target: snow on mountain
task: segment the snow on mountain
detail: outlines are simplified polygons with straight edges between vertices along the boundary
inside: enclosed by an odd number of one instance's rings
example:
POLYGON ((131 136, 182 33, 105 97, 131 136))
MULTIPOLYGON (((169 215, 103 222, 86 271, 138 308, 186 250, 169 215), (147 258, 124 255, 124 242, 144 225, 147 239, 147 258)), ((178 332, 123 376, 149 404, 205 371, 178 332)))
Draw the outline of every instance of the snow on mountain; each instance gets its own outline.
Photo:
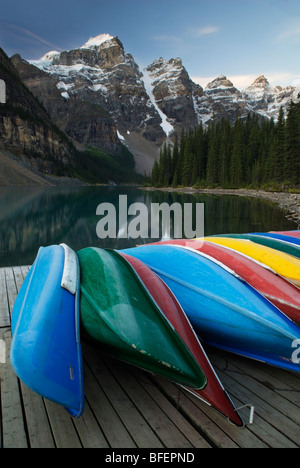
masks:
POLYGON ((112 36, 108 34, 101 34, 95 37, 91 37, 85 44, 81 46, 81 49, 91 48, 98 47, 104 43, 104 42, 109 41, 113 39, 113 36, 112 36))
POLYGON ((260 75, 252 84, 243 91, 242 95, 243 99, 249 103, 253 112, 256 112, 266 117, 277 119, 281 105, 286 113, 291 100, 298 102, 298 95, 300 91, 300 86, 294 87, 290 86, 283 88, 279 86, 273 88, 265 77, 266 76, 260 75))
POLYGON ((167 137, 173 132, 174 132, 174 126, 169 122, 167 117, 161 110, 158 106, 155 100, 155 98, 153 92, 154 85, 151 75, 146 68, 143 71, 143 80, 145 87, 147 93, 150 98, 150 100, 153 105, 155 109, 158 113, 162 121, 161 126, 167 137))
POLYGON ((128 120, 127 129, 123 125, 122 132, 133 131, 133 124, 140 128, 146 126, 156 118, 165 135, 169 136, 181 127, 187 128, 202 123, 206 125, 214 118, 228 117, 233 122, 237 116, 245 116, 250 112, 256 112, 267 117, 277 118, 280 106, 287 110, 290 100, 297 100, 300 87, 272 87, 262 74, 247 88, 241 93, 226 76, 220 75, 203 89, 191 80, 180 58, 167 60, 159 58, 141 72, 133 57, 125 52, 122 44, 117 37, 105 33, 91 38, 78 49, 60 53, 56 51, 47 52, 39 61, 31 61, 32 64, 56 77, 63 97, 68 98, 72 94, 82 94, 103 106, 109 111, 118 126, 122 126, 121 122, 128 120), (132 119, 122 114, 123 105, 121 99, 133 106, 139 100, 141 118, 137 126, 137 119, 132 119), (119 106, 115 101, 118 91, 120 98, 119 106), (112 95, 115 102, 111 104, 112 95), (95 93, 93 99, 90 93, 95 93))
MULTIPOLYGON (((88 119, 97 112, 104 112, 115 128, 115 138, 125 143, 138 158, 148 162, 141 169, 151 170, 153 161, 166 138, 177 132, 195 127, 201 123, 206 127, 212 120, 229 119, 233 124, 237 117, 246 118, 249 112, 256 112, 268 118, 273 117, 276 121, 281 105, 287 111, 291 99, 298 101, 300 86, 278 87, 273 88, 262 74, 245 91, 239 91, 226 76, 221 75, 209 83, 205 89, 192 81, 180 58, 166 60, 160 57, 142 71, 131 54, 127 53, 118 37, 107 34, 101 34, 91 38, 79 48, 64 52, 50 51, 39 60, 30 63, 50 76, 64 103, 71 108, 77 123, 76 131, 68 121, 68 132, 75 139, 82 133, 79 128, 81 107, 85 109, 83 120, 86 124, 86 130, 79 143, 97 145, 101 140, 92 125, 100 129, 100 124, 91 123, 91 127, 88 131, 88 119), (87 102, 90 106, 87 112, 87 102)), ((44 104, 47 109, 47 99, 53 113, 54 100, 43 91, 45 75, 36 77, 36 83, 32 82, 29 73, 27 84, 44 104)), ((57 103, 57 122, 61 121, 63 112, 57 103)))

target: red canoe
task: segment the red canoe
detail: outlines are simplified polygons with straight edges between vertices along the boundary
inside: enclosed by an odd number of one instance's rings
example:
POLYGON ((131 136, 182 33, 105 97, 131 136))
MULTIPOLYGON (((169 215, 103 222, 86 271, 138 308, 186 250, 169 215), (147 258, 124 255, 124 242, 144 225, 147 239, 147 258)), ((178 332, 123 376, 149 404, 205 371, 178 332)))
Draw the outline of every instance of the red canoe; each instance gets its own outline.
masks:
POLYGON ((121 254, 131 265, 139 277, 169 321, 185 343, 199 364, 207 379, 207 384, 205 388, 201 390, 187 389, 206 403, 217 410, 238 426, 242 427, 244 424, 238 413, 218 378, 201 345, 189 321, 174 295, 162 280, 144 264, 134 257, 121 253, 121 254))
POLYGON ((300 289, 265 266, 236 251, 226 247, 206 241, 175 239, 161 242, 160 243, 180 245, 192 249, 209 256, 218 261, 230 269, 264 296, 293 321, 300 326, 300 289))
POLYGON ((272 233, 281 234, 287 236, 298 238, 300 238, 300 231, 298 230, 294 230, 296 231, 271 231, 272 233))

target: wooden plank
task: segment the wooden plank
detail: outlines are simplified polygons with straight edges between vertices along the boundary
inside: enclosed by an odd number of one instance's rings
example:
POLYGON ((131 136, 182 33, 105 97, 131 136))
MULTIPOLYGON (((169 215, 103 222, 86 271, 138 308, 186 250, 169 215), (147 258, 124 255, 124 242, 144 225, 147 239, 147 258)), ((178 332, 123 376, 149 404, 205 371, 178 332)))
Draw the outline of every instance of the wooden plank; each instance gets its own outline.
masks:
POLYGON ((48 400, 45 400, 45 404, 47 409, 49 420, 52 430, 55 441, 56 448, 82 448, 82 445, 75 428, 72 419, 64 408, 57 404, 48 400))
MULTIPOLYGON (((233 355, 230 358, 230 362, 235 365, 235 367, 244 373, 249 374, 262 385, 276 394, 280 395, 282 398, 299 407, 300 405, 300 377, 298 374, 286 371, 278 368, 272 367, 262 363, 248 359, 243 359, 233 355)), ((216 353, 219 357, 220 360, 220 354, 216 353)))
MULTIPOLYGON (((135 370, 134 373, 139 382, 147 392, 174 423, 185 436, 191 443, 195 448, 213 448, 202 436, 181 413, 157 387, 146 373, 139 370, 135 370)), ((179 399, 182 391, 181 387, 177 387, 179 399)))
POLYGON ((82 444, 84 448, 109 448, 109 445, 92 411, 88 402, 86 400, 85 405, 85 409, 82 417, 73 421, 80 438, 82 444))
MULTIPOLYGON (((299 427, 279 412, 272 406, 257 396, 252 394, 252 392, 245 387, 235 385, 234 390, 234 395, 242 399, 251 403, 255 408, 255 413, 254 426, 250 430, 263 440, 269 447, 278 448, 279 446, 288 447, 297 445, 297 437, 299 441, 299 436, 297 436, 297 432, 299 432, 299 427), (276 440, 276 446, 273 445, 275 438, 276 440), (293 434, 294 430, 296 433, 294 437, 293 434)), ((229 378, 226 374, 220 373, 221 377, 225 385, 229 385, 229 378)))
POLYGON ((0 328, 2 327, 6 327, 10 326, 10 320, 7 293, 5 274, 5 270, 4 268, 0 268, 0 328))
POLYGON ((116 362, 112 368, 113 373, 128 395, 132 400, 137 408, 141 413, 166 448, 191 448, 192 444, 188 440, 156 403, 153 399, 144 389, 134 377, 130 378, 124 364, 116 362))
POLYGON ((19 292, 23 283, 25 278, 24 277, 23 272, 21 267, 13 267, 13 271, 16 287, 17 288, 17 292, 19 292))
POLYGON ((200 434, 215 448, 239 448, 238 444, 230 437, 226 433, 224 430, 224 425, 229 431, 229 426, 235 429, 228 421, 211 408, 204 403, 202 403, 195 398, 190 398, 190 395, 183 392, 179 392, 178 387, 167 381, 156 376, 151 377, 157 385, 173 403, 184 415, 187 420, 197 428, 200 434), (206 411, 210 412, 210 418, 207 414, 206 411))
POLYGON ((13 269, 9 267, 6 267, 5 270, 6 283, 7 287, 7 292, 9 308, 10 317, 12 316, 13 308, 18 292, 17 289, 14 276, 13 269))
MULTIPOLYGON (((251 391, 252 394, 267 402, 274 407, 277 411, 281 412, 291 420, 300 425, 300 413, 297 409, 297 405, 285 398, 285 397, 274 391, 274 389, 269 387, 269 385, 265 385, 264 382, 261 382, 255 377, 258 373, 253 371, 253 365, 256 371, 255 363, 250 360, 239 358, 238 361, 234 355, 230 364, 231 367, 227 369, 226 373, 235 377, 239 375, 243 377, 239 379, 247 389, 251 391)), ((220 356, 214 360, 218 367, 222 365, 220 356)), ((276 376, 276 367, 273 370, 276 376)))
POLYGON ((110 447, 115 448, 135 448, 136 445, 127 430, 122 421, 96 379, 88 365, 84 365, 84 370, 85 392, 86 399, 92 409, 100 427, 110 447))
MULTIPOLYGON (((299 424, 292 420, 273 403, 273 398, 278 405, 277 395, 270 391, 254 380, 252 376, 239 370, 228 360, 226 366, 226 371, 219 370, 219 374, 225 386, 230 387, 235 397, 244 402, 247 402, 255 406, 255 414, 260 417, 257 424, 257 428, 253 427, 252 430, 261 434, 260 426, 264 425, 264 441, 271 447, 275 437, 277 441, 277 446, 298 446, 300 438, 299 428, 299 424), (273 429, 266 430, 266 424, 270 425, 273 429), (271 439, 267 438, 270 433, 271 439), (266 422, 263 425, 262 420, 266 422), (275 430, 278 433, 275 435, 275 430)), ((215 365, 222 366, 218 362, 215 356, 213 360, 215 365)), ((285 409, 288 402, 284 404, 285 409)), ((299 413, 298 408, 295 413, 299 413)), ((289 413, 292 413, 290 408, 289 413)), ((295 412, 295 406, 293 405, 295 412)))
POLYGON ((1 373, 1 399, 3 436, 3 448, 27 448, 28 446, 26 431, 24 424, 22 405, 18 379, 12 368, 9 357, 9 353, 11 341, 11 333, 9 329, 0 329, 0 339, 4 340, 6 348, 6 362, 1 364, 0 363, 1 373))
MULTIPOLYGON (((115 410, 118 414, 124 425, 127 429, 138 448, 160 448, 164 447, 152 430, 145 419, 136 408, 132 401, 128 397, 112 374, 104 364, 103 359, 90 348, 85 345, 85 356, 88 360, 90 366, 92 366, 93 372, 99 384, 109 399, 115 410)), ((110 369, 116 364, 115 361, 108 360, 110 369)), ((130 378, 130 373, 127 377, 130 378)))
POLYGON ((43 398, 29 389, 26 385, 21 382, 21 386, 22 398, 23 396, 25 422, 28 434, 30 447, 33 448, 55 448, 55 443, 45 407, 43 398))

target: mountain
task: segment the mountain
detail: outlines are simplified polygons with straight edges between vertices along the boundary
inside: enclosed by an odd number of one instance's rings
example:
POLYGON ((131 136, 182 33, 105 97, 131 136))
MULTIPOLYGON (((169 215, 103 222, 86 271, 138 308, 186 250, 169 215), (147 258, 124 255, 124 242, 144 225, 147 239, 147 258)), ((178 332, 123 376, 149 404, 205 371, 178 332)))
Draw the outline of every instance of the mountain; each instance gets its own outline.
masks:
POLYGON ((165 133, 160 125, 161 120, 146 91, 140 70, 131 55, 126 53, 122 44, 117 37, 106 35, 101 35, 91 39, 85 44, 77 49, 60 53, 54 51, 47 54, 38 61, 28 63, 17 56, 12 59, 23 81, 33 93, 43 104, 50 114, 54 122, 80 147, 87 145, 106 150, 115 151, 120 143, 125 141, 136 157, 137 170, 142 173, 146 170, 150 171, 153 163, 153 154, 157 155, 165 137, 165 133))
POLYGON ((253 112, 256 112, 266 117, 277 119, 281 105, 286 113, 291 101, 299 102, 298 94, 300 93, 300 86, 293 87, 292 85, 284 88, 277 86, 273 88, 262 74, 248 87, 247 87, 242 94, 244 100, 245 99, 253 112))
POLYGON ((232 124, 239 117, 245 118, 249 113, 256 112, 266 117, 276 119, 281 105, 286 110, 292 98, 296 102, 300 87, 272 88, 264 76, 258 77, 251 86, 242 91, 238 90, 223 74, 207 85, 205 89, 192 81, 180 58, 166 60, 161 57, 142 70, 131 54, 127 53, 120 39, 105 33, 90 39, 79 48, 64 52, 51 51, 37 61, 27 62, 17 55, 12 58, 12 62, 17 70, 23 82, 43 105, 56 126, 63 131, 78 149, 82 150, 88 146, 118 154, 121 150, 121 143, 125 144, 134 155, 138 173, 150 172, 163 144, 167 140, 171 141, 174 133, 194 127, 202 123, 205 127, 214 119, 228 118, 232 124))
MULTIPOLYGON (((2 169, 1 180, 3 184, 4 163, 8 173, 13 172, 20 162, 25 168, 23 172, 30 183, 30 168, 41 174, 58 173, 61 167, 73 165, 71 159, 74 148, 60 129, 55 126, 47 112, 44 108, 22 82, 15 67, 1 48, 0 51, 0 77, 6 84, 6 102, 0 105, 0 144, 2 169), (13 153, 13 159, 8 157, 13 153)), ((32 176, 32 181, 39 178, 32 176)))

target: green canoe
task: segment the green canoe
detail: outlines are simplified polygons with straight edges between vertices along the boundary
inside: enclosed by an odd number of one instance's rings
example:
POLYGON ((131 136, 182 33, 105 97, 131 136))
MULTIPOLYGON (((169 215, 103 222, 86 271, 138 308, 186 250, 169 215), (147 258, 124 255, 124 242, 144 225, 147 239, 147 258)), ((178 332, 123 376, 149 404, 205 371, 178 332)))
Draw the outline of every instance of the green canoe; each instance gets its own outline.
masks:
POLYGON ((94 248, 87 248, 78 252, 81 275, 81 287, 80 310, 82 327, 90 337, 98 343, 105 352, 119 359, 165 377, 177 383, 196 389, 204 388, 207 383, 206 377, 196 360, 182 339, 167 319, 134 269, 118 252, 94 248))
POLYGON ((213 237, 224 237, 233 238, 246 239, 258 244, 264 245, 265 246, 285 253, 300 259, 300 246, 280 240, 265 236, 253 234, 249 234, 227 234, 220 236, 219 234, 213 237))

